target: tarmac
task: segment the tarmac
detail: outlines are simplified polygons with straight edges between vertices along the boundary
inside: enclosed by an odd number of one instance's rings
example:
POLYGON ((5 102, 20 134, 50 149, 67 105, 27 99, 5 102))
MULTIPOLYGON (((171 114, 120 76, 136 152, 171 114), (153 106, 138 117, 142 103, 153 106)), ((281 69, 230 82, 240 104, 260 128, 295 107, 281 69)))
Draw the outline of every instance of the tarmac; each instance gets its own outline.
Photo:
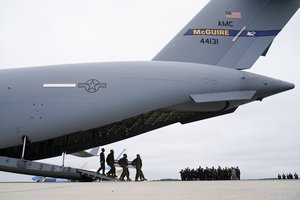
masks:
POLYGON ((165 199, 174 200, 213 200, 217 199, 228 200, 278 200, 300 200, 300 181, 292 180, 271 180, 269 181, 235 181, 185 182, 105 182, 83 183, 0 183, 0 200, 13 200, 17 199, 28 200, 54 200, 59 199, 70 200, 85 199, 118 200, 167 200, 165 199))

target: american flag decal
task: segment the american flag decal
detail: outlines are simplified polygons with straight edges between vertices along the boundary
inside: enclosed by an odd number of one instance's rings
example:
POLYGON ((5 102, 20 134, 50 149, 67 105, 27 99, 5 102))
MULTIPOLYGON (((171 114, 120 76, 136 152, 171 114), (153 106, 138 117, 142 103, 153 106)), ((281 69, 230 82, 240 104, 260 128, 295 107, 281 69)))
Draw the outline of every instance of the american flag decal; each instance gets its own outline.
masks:
POLYGON ((241 19, 242 17, 241 12, 233 11, 226 11, 225 13, 225 17, 229 19, 241 19))

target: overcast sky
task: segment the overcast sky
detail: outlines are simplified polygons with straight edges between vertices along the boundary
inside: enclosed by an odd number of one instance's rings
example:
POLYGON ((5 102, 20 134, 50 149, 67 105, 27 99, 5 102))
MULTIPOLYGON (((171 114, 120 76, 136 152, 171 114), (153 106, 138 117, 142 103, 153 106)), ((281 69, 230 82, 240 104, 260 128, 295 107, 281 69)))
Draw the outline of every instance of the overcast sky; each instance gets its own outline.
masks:
MULTIPOLYGON (((298 11, 282 32, 278 35, 266 57, 261 57, 255 65, 248 71, 295 83, 296 89, 266 99, 262 102, 256 102, 240 107, 234 114, 184 125, 177 124, 157 130, 120 142, 105 146, 107 150, 113 148, 117 154, 126 147, 129 159, 133 159, 137 153, 141 154, 144 164, 144 172, 147 178, 152 179, 167 178, 179 178, 179 172, 181 168, 189 167, 208 166, 240 166, 243 178, 251 178, 274 177, 279 173, 300 173, 300 155, 299 135, 300 125, 299 121, 300 111, 299 107, 300 97, 299 60, 300 12, 298 11)), ((112 61, 151 60, 178 32, 183 26, 199 12, 209 0, 154 0, 150 1, 130 0, 113 0, 107 1, 95 0, 0 0, 0 69, 70 63, 78 63, 112 61)), ((86 164, 84 168, 93 169, 98 169, 98 158, 81 159, 68 155, 65 164, 74 167, 80 167, 86 164)), ((6 173, 0 173, 0 181, 19 181, 30 180, 31 176, 24 176, 6 173)), ((61 164, 61 158, 44 159, 44 162, 61 164)))

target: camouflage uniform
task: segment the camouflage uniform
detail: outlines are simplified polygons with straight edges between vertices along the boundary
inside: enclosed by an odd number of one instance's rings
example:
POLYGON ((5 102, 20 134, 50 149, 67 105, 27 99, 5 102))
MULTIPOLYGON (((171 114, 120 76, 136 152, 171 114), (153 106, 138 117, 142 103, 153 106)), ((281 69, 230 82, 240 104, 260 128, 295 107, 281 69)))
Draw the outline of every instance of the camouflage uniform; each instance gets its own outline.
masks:
POLYGON ((127 155, 125 154, 124 153, 123 158, 120 159, 118 163, 121 166, 123 170, 121 176, 120 175, 120 180, 124 181, 124 178, 126 175, 127 181, 131 181, 131 180, 129 176, 128 163, 127 155))
POLYGON ((137 179, 140 179, 142 181, 146 180, 143 173, 141 167, 142 169, 142 161, 139 154, 137 154, 136 160, 135 158, 132 162, 132 165, 135 166, 136 170, 135 182, 136 181, 140 181, 137 179))

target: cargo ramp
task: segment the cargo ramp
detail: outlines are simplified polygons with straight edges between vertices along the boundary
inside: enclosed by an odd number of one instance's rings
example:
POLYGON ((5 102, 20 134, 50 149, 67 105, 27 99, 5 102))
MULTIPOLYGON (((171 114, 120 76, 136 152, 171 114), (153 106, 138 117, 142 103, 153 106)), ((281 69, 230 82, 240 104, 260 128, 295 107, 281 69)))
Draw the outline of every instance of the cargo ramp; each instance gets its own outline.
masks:
POLYGON ((70 167, 49 164, 21 159, 12 158, 10 157, 0 156, 0 171, 10 172, 15 173, 31 175, 37 176, 48 177, 68 179, 71 181, 89 182, 98 181, 118 181, 118 179, 100 174, 99 173, 87 170, 74 168, 70 167))

